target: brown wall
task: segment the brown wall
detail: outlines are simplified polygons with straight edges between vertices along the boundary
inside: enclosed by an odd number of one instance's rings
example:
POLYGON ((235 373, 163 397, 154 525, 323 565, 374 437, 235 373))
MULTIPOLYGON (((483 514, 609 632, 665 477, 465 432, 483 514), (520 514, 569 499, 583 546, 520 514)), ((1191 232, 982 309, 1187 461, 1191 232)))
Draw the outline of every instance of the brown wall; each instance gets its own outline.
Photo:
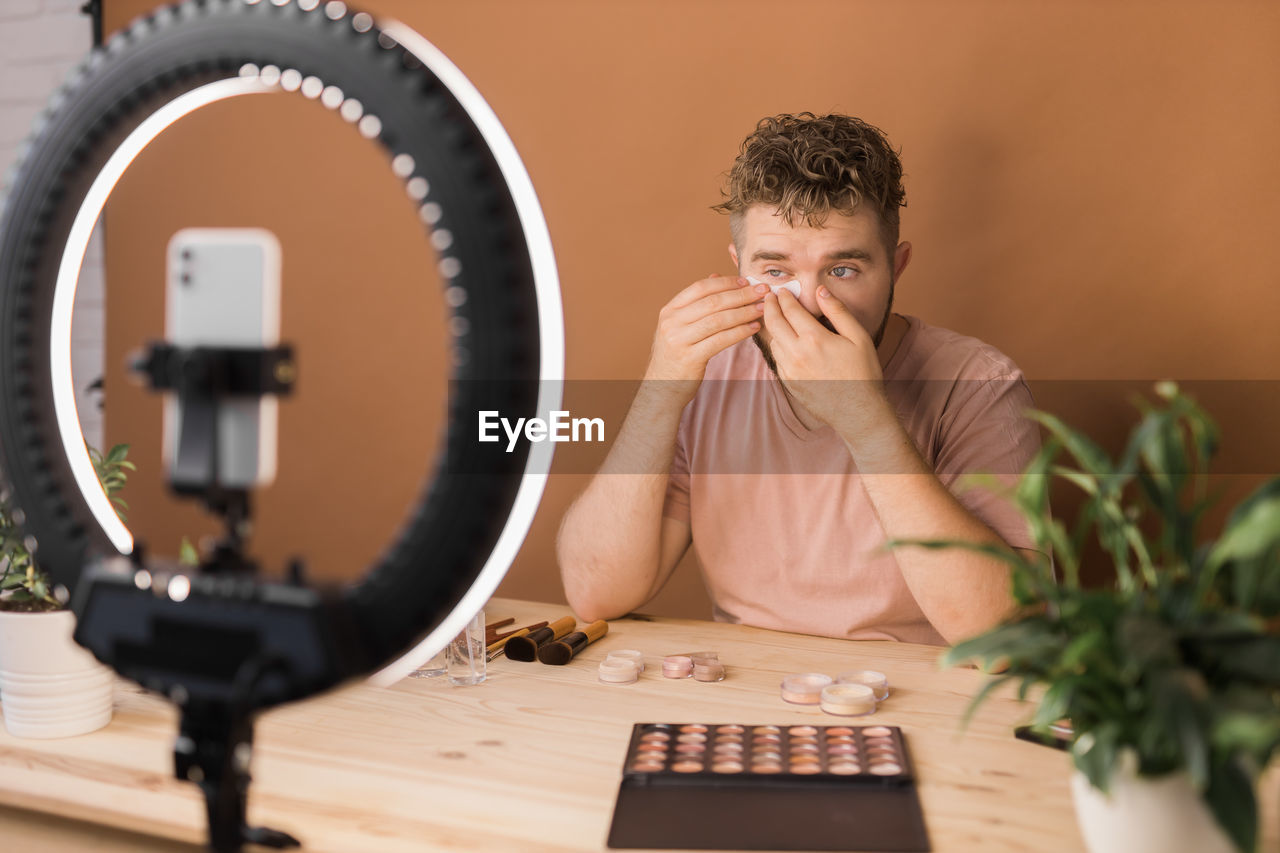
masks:
MULTIPOLYGON (((1280 217, 1280 51, 1280 8, 1273 3, 933 2, 728 2, 565 2, 369 0, 365 7, 413 24, 456 62, 492 104, 525 159, 546 211, 563 279, 570 379, 632 379, 642 372, 657 311, 678 289, 712 271, 728 272, 726 223, 709 209, 740 140, 762 114, 801 110, 850 112, 882 126, 903 151, 909 202, 902 233, 915 244, 915 258, 899 288, 899 309, 995 343, 1024 367, 1041 404, 1087 425, 1113 446, 1125 428, 1123 406, 1097 388, 1052 380, 1280 378, 1280 243, 1273 234, 1280 217)), ((260 500, 261 551, 270 563, 299 550, 325 575, 358 574, 388 538, 425 472, 444 377, 429 256, 379 153, 308 104, 281 98, 222 104, 185 120, 162 138, 129 173, 108 208, 108 439, 133 442, 142 470, 130 487, 131 525, 159 551, 175 549, 179 533, 202 529, 198 516, 165 498, 157 475, 158 405, 128 384, 119 367, 126 352, 161 332, 163 247, 171 232, 186 225, 262 225, 278 231, 285 248, 284 332, 303 351, 303 388, 282 410, 281 476, 260 500)), ((562 600, 552 551, 556 525, 582 478, 554 476, 525 547, 500 591, 507 595, 562 600)), ((1233 471, 1275 471, 1275 411, 1263 419, 1231 389, 1206 384, 1233 447, 1268 451, 1236 458, 1233 471)), ((649 610, 705 616, 706 599, 696 572, 684 569, 649 610)), ((151 0, 106 0, 109 32, 152 5, 151 0)), ((618 404, 574 399, 574 413, 595 415, 618 404)), ((1258 478, 1224 478, 1233 494, 1258 478)))

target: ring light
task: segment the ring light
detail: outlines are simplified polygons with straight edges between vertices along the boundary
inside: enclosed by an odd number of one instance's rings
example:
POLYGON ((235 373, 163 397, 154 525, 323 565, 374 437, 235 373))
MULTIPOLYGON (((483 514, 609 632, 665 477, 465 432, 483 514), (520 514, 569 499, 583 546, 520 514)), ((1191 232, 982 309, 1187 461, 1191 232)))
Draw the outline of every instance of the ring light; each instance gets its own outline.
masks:
POLYGON ((146 17, 90 55, 41 115, 0 205, 0 487, 42 568, 76 595, 80 641, 123 673, 192 704, 225 701, 232 687, 237 714, 308 696, 350 677, 375 672, 375 683, 388 685, 444 646, 493 593, 528 532, 550 469, 552 443, 524 444, 511 453, 474 435, 477 411, 494 410, 544 419, 559 406, 564 354, 559 285, 547 227, 527 172, 494 113, 467 79, 440 51, 407 26, 350 10, 338 0, 193 0, 146 17), (453 362, 447 429, 430 482, 396 540, 360 582, 343 590, 301 592, 254 580, 230 602, 223 587, 192 576, 187 583, 153 584, 153 573, 135 565, 123 582, 111 573, 82 577, 83 567, 97 558, 130 554, 135 544, 98 485, 80 431, 71 378, 70 349, 73 297, 89 237, 115 185, 136 157, 166 128, 194 110, 227 98, 264 94, 314 99, 363 136, 382 145, 437 254, 451 312, 453 362), (280 643, 313 642, 317 649, 280 651, 264 627, 261 653, 222 684, 172 673, 158 657, 125 661, 104 636, 135 629, 124 608, 138 607, 199 637, 205 614, 242 606, 254 618, 294 607, 274 621, 297 628, 280 643), (84 603, 83 590, 97 584, 101 600, 84 603), (182 587, 181 598, 155 591, 182 587))

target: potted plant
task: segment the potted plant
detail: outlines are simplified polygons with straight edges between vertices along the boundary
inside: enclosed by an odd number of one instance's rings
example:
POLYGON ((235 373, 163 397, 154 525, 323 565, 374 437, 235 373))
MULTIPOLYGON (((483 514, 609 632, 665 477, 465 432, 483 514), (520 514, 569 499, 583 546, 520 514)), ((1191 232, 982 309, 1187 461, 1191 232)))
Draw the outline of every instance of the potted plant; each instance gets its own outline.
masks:
MULTIPOLYGON (((28 737, 62 737, 96 730, 110 721, 112 710, 113 673, 73 640, 74 618, 27 548, 6 504, 0 501, 0 698, 6 727, 12 735, 28 737)), ((88 448, 98 478, 121 518, 127 506, 119 494, 135 464, 127 460, 128 445, 117 445, 104 455, 92 448, 88 448)))
POLYGON ((1173 383, 1157 383, 1158 404, 1139 403, 1143 415, 1117 459, 1051 414, 1031 413, 1048 431, 1047 441, 1011 494, 1030 526, 1043 557, 958 541, 898 541, 892 546, 961 547, 987 552, 1009 564, 1017 611, 999 626, 955 645, 944 655, 944 665, 980 661, 994 674, 970 703, 970 714, 1000 685, 1016 681, 1021 699, 1037 684, 1044 688, 1031 725, 1042 732, 1064 717, 1070 721, 1070 748, 1076 770, 1072 786, 1082 833, 1091 852, 1254 851, 1258 836, 1257 779, 1280 746, 1280 477, 1267 482, 1234 508, 1217 538, 1202 537, 1197 529, 1213 499, 1207 494, 1207 467, 1218 443, 1218 429, 1205 412, 1173 383), (1102 589, 1080 584, 1081 554, 1094 538, 1115 568, 1114 584, 1102 589), (1054 480, 1065 480, 1085 494, 1079 516, 1069 525, 1049 515, 1049 488, 1054 480))

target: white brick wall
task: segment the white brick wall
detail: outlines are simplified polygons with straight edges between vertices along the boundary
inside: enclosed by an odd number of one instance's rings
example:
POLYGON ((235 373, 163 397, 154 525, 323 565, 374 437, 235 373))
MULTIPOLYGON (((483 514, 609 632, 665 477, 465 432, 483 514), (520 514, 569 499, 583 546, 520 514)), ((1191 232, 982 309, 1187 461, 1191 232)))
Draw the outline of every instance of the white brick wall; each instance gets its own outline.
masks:
MULTIPOLYGON (((74 65, 87 54, 92 44, 92 20, 78 11, 84 0, 0 0, 0 176, 6 174, 17 158, 18 150, 35 116, 74 65)), ((82 427, 89 442, 100 447, 103 440, 102 419, 97 395, 86 394, 86 387, 102 374, 104 345, 104 281, 101 233, 95 233, 87 254, 77 290, 73 327, 73 372, 82 427)))

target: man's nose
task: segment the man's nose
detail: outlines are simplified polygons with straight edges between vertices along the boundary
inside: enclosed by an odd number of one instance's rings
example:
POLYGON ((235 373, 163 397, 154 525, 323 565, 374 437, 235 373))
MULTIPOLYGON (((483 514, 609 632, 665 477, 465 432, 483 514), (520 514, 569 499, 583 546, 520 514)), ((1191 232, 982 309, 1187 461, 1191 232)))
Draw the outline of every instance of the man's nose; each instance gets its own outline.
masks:
POLYGON ((822 316, 817 293, 817 289, 819 285, 818 278, 813 276, 796 275, 794 280, 799 286, 799 295, 797 299, 808 312, 816 317, 822 316))

